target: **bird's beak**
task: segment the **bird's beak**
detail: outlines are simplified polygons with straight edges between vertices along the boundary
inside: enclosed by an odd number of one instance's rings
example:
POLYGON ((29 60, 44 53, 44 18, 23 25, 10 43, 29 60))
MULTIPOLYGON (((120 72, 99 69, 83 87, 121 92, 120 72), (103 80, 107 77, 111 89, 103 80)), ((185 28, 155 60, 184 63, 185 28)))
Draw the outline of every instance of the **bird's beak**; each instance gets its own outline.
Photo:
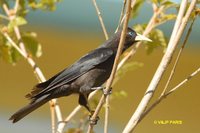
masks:
POLYGON ((138 33, 137 34, 136 38, 135 36, 135 41, 147 41, 152 42, 152 40, 138 33))

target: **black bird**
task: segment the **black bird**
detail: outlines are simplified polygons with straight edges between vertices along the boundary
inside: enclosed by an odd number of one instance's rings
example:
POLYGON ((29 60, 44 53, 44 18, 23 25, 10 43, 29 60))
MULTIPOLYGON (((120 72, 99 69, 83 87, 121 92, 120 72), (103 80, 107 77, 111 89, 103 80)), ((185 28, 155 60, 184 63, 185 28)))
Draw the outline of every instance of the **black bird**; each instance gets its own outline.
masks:
MULTIPOLYGON (((10 119, 14 123, 18 121, 33 111, 52 99, 73 94, 79 94, 79 104, 85 107, 90 113, 91 110, 88 104, 88 95, 93 91, 95 87, 100 87, 109 77, 111 73, 113 65, 120 39, 121 29, 112 37, 96 49, 90 52, 81 58, 76 62, 69 67, 60 72, 48 80, 42 83, 37 84, 33 89, 31 93, 30 93, 25 96, 31 100, 29 104, 22 108, 10 117, 10 119)), ((125 42, 124 47, 122 51, 123 52, 131 46, 136 42, 142 40, 151 41, 151 40, 137 33, 129 27, 127 30, 125 42)))

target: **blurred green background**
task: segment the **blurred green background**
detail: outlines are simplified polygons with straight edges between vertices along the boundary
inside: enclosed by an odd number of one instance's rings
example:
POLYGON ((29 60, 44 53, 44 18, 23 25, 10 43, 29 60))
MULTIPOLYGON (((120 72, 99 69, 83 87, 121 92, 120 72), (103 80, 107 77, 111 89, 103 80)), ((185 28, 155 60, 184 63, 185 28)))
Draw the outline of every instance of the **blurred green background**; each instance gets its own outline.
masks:
MULTIPOLYGON (((49 78, 75 61, 90 50, 95 48, 105 41, 96 13, 95 9, 91 1, 75 1, 65 0, 57 5, 57 9, 53 12, 47 12, 37 11, 31 12, 28 16, 28 20, 29 24, 22 29, 37 32, 39 41, 42 43, 43 55, 39 58, 34 58, 46 77, 49 78)), ((32 70, 25 60, 21 60, 14 67, 10 64, 6 63, 1 60, 0 63, 0 86, 1 90, 0 97, 0 103, 1 107, 0 112, 0 132, 5 133, 9 133, 13 132, 18 133, 23 132, 36 133, 47 133, 51 132, 50 116, 48 103, 26 117, 21 121, 13 125, 8 119, 16 110, 28 103, 24 97, 37 82, 32 70)), ((200 121, 200 104, 199 100, 200 86, 200 75, 198 75, 170 96, 155 108, 138 126, 135 131, 137 133, 152 132, 157 133, 161 132, 165 133, 172 132, 176 132, 189 133, 187 132, 198 133, 200 129, 199 125, 200 121), (160 125, 154 124, 155 120, 180 120, 184 123, 180 125, 160 125)), ((109 125, 109 132, 114 133, 121 132, 124 127, 143 96, 162 57, 163 53, 161 48, 156 49, 151 55, 146 55, 145 46, 142 46, 131 60, 144 63, 143 67, 128 72, 114 85, 114 91, 126 90, 128 97, 120 97, 114 98, 111 102, 111 119, 109 125)), ((199 67, 200 62, 199 32, 199 19, 195 24, 191 36, 180 61, 174 79, 170 85, 170 89, 199 67)), ((110 36, 111 36, 117 26, 122 3, 122 1, 117 1, 111 0, 109 1, 104 0, 97 1, 102 12, 103 17, 110 36)), ((58 99, 64 116, 67 116, 77 104, 77 95, 58 99)), ((131 21, 129 25, 132 26, 139 23, 147 22, 151 16, 152 10, 148 4, 144 4, 138 18, 131 21)), ((171 33, 174 21, 160 27, 168 37, 171 33)), ((155 94, 156 97, 161 92, 169 74, 169 69, 155 94)), ((101 133, 104 114, 102 110, 99 123, 95 128, 95 132, 101 133)), ((71 122, 68 127, 77 127, 78 123, 71 122)), ((81 118, 80 114, 75 117, 75 120, 81 118)))

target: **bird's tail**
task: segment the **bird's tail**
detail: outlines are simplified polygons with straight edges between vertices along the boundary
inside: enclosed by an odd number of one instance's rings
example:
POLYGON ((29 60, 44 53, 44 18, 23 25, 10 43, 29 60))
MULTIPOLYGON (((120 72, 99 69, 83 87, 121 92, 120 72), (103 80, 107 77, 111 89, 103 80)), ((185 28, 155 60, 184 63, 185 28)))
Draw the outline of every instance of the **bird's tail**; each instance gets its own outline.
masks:
POLYGON ((33 101, 19 110, 11 116, 9 120, 12 120, 13 122, 14 123, 20 120, 30 113, 38 108, 50 100, 48 96, 48 95, 44 96, 43 96, 33 101))

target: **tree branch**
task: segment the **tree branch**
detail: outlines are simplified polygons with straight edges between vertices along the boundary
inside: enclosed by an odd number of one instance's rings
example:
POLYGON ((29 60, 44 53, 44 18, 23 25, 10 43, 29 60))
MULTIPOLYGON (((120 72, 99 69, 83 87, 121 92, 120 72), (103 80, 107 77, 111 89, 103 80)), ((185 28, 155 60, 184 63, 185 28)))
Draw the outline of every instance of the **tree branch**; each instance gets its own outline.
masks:
POLYGON ((192 0, 192 1, 186 14, 184 18, 183 19, 183 15, 184 13, 186 8, 185 8, 187 4, 187 0, 183 0, 180 7, 179 12, 170 40, 168 47, 164 56, 163 57, 161 62, 146 92, 144 96, 141 101, 136 110, 129 121, 124 130, 123 133, 128 133, 132 132, 135 128, 140 118, 145 110, 153 95, 166 69, 169 64, 174 52, 180 38, 186 25, 190 15, 195 6, 196 2, 196 0, 192 0))
POLYGON ((123 3, 122 9, 121 12, 120 17, 117 28, 116 27, 116 32, 117 32, 119 28, 123 21, 123 19, 125 15, 124 16, 125 7, 127 0, 124 0, 123 3))
POLYGON ((105 114, 104 127, 104 133, 108 133, 108 125, 109 117, 110 103, 110 95, 107 95, 106 99, 105 103, 106 101, 105 108, 105 114))
MULTIPOLYGON (((187 41, 192 30, 192 27, 196 18, 197 15, 196 14, 192 21, 189 29, 188 30, 187 34, 185 38, 182 46, 178 54, 175 62, 171 72, 168 80, 165 86, 163 91, 158 99, 148 108, 147 108, 141 117, 139 121, 139 122, 157 105, 165 98, 170 94, 172 93, 169 93, 170 91, 166 93, 167 89, 168 86, 172 78, 176 68, 178 62, 180 58, 182 53, 187 41)), ((198 68, 195 72, 186 78, 186 79, 190 80, 187 78, 195 76, 198 72, 198 68)), ((179 84, 184 85, 182 84, 181 83, 184 82, 186 83, 184 79, 183 81, 179 84)), ((173 88, 176 88, 177 86, 181 87, 178 85, 175 87, 173 88)), ((172 88, 171 90, 173 90, 172 88)))
POLYGON ((96 10, 100 23, 106 39, 107 41, 109 37, 108 38, 108 34, 106 30, 105 25, 102 18, 101 13, 97 5, 96 0, 92 0, 96 10))
MULTIPOLYGON (((6 32, 1 33, 6 37, 6 38, 19 53, 25 58, 34 70, 34 72, 36 76, 39 81, 39 82, 43 82, 46 81, 46 80, 42 72, 39 67, 38 67, 33 59, 29 56, 27 52, 24 44, 21 37, 20 31, 18 26, 14 26, 14 31, 19 42, 21 43, 19 43, 20 49, 9 36, 6 32)), ((56 122, 55 117, 55 112, 56 110, 57 119, 61 121, 62 121, 62 117, 59 105, 57 103, 56 99, 54 99, 49 102, 50 103, 50 107, 52 122, 52 133, 55 133, 55 124, 56 122)), ((16 0, 14 8, 14 10, 9 10, 6 4, 3 4, 3 8, 9 19, 11 21, 16 18, 16 15, 19 4, 19 0, 16 0)))
POLYGON ((166 84, 162 93, 161 92, 161 96, 164 95, 169 85, 170 81, 171 81, 176 70, 177 65, 180 58, 182 54, 184 48, 186 44, 192 30, 193 25, 196 18, 196 14, 192 21, 187 33, 186 37, 185 38, 182 46, 181 49, 180 49, 175 62, 170 74, 170 75, 166 84))
POLYGON ((151 106, 147 109, 146 110, 142 115, 139 120, 139 122, 152 110, 163 100, 168 96, 174 92, 179 88, 186 83, 192 78, 197 75, 200 71, 200 67, 185 79, 169 91, 160 96, 151 106))

